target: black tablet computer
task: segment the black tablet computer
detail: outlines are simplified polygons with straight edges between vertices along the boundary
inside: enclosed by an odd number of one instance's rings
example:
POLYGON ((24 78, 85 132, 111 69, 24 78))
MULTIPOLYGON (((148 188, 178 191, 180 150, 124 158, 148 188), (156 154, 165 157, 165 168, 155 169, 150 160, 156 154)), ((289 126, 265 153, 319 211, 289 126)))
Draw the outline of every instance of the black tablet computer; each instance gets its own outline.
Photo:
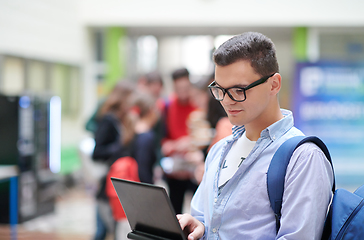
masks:
POLYGON ((161 240, 185 240, 187 239, 183 231, 180 226, 174 210, 166 191, 166 189, 160 186, 115 178, 111 178, 114 187, 125 213, 131 228, 132 232, 128 233, 128 238, 139 240, 148 240, 152 239, 161 240))

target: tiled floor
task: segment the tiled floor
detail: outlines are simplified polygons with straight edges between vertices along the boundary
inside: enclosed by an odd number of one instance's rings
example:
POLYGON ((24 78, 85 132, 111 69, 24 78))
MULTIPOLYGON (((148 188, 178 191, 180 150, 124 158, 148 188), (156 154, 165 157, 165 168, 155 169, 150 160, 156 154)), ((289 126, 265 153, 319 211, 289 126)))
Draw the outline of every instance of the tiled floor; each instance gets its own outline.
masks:
MULTIPOLYGON (((17 239, 22 240, 63 240, 67 239, 82 240, 87 240, 91 239, 94 231, 95 223, 95 213, 94 200, 91 194, 88 194, 82 186, 77 186, 70 189, 63 190, 62 193, 57 199, 54 213, 47 214, 28 221, 18 225, 17 230, 17 239)), ((10 239, 10 229, 8 225, 0 225, 0 240, 10 239)))
MULTIPOLYGON (((54 213, 41 216, 18 225, 17 228, 17 238, 11 238, 9 225, 0 225, 0 240, 81 240, 91 240, 96 227, 95 218, 95 201, 93 195, 90 191, 87 191, 83 184, 79 184, 74 187, 67 189, 63 189, 57 199, 54 213)), ((189 212, 189 205, 192 195, 190 192, 186 197, 184 208, 184 212, 189 212)), ((113 236, 108 236, 107 240, 113 240, 113 236)), ((165 186, 164 182, 158 182, 157 184, 165 186)))

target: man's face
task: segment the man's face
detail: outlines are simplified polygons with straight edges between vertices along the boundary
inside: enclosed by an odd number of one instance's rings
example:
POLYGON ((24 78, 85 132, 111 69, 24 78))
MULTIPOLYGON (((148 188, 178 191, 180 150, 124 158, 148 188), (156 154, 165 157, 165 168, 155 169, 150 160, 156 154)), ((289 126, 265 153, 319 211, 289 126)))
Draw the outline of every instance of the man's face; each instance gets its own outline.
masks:
MULTIPOLYGON (((253 122, 259 123, 264 117, 264 113, 267 109, 270 98, 270 84, 264 83, 246 91, 246 100, 242 102, 237 102, 233 100, 226 93, 221 103, 229 118, 230 122, 234 125, 246 125, 253 122)), ((236 86, 239 87, 245 87, 262 77, 255 72, 248 61, 239 61, 226 66, 216 66, 215 71, 215 80, 218 85, 223 88, 227 88, 236 86)))
POLYGON ((185 102, 189 101, 190 94, 191 84, 188 78, 186 77, 181 77, 183 78, 176 79, 174 82, 174 89, 177 97, 180 102, 185 102))
POLYGON ((159 98, 163 89, 163 85, 159 82, 152 82, 148 84, 148 87, 150 92, 156 99, 159 98))

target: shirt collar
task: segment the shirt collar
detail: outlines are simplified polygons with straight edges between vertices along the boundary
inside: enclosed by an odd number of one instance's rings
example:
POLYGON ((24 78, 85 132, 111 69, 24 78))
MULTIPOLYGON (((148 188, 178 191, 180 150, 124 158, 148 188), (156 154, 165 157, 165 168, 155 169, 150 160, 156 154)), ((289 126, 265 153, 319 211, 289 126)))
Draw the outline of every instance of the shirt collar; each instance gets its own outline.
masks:
MULTIPOLYGON (((286 132, 293 127, 293 115, 291 111, 283 109, 281 109, 282 115, 283 113, 284 118, 274 123, 265 129, 261 132, 261 137, 270 137, 273 141, 278 138, 286 132)), ((234 140, 239 138, 245 130, 245 126, 236 126, 236 125, 232 127, 232 131, 233 137, 234 140)))
POLYGON ((279 138, 290 129, 293 127, 294 120, 293 119, 293 115, 291 111, 283 109, 281 109, 281 112, 284 117, 280 120, 274 123, 261 132, 261 137, 268 137, 273 141, 279 138))
POLYGON ((236 139, 240 137, 245 130, 245 127, 243 126, 238 126, 234 125, 232 128, 233 139, 236 139))

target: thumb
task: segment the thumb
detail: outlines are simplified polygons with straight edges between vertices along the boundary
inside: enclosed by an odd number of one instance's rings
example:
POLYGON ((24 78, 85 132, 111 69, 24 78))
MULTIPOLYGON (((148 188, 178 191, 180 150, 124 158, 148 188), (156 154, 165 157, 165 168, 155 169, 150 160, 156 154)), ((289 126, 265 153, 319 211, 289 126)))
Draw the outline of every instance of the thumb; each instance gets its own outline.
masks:
POLYGON ((195 228, 188 236, 188 240, 195 240, 199 239, 203 236, 204 232, 203 233, 204 229, 199 228, 195 228))
POLYGON ((188 240, 195 240, 195 239, 192 233, 188 235, 188 240))

